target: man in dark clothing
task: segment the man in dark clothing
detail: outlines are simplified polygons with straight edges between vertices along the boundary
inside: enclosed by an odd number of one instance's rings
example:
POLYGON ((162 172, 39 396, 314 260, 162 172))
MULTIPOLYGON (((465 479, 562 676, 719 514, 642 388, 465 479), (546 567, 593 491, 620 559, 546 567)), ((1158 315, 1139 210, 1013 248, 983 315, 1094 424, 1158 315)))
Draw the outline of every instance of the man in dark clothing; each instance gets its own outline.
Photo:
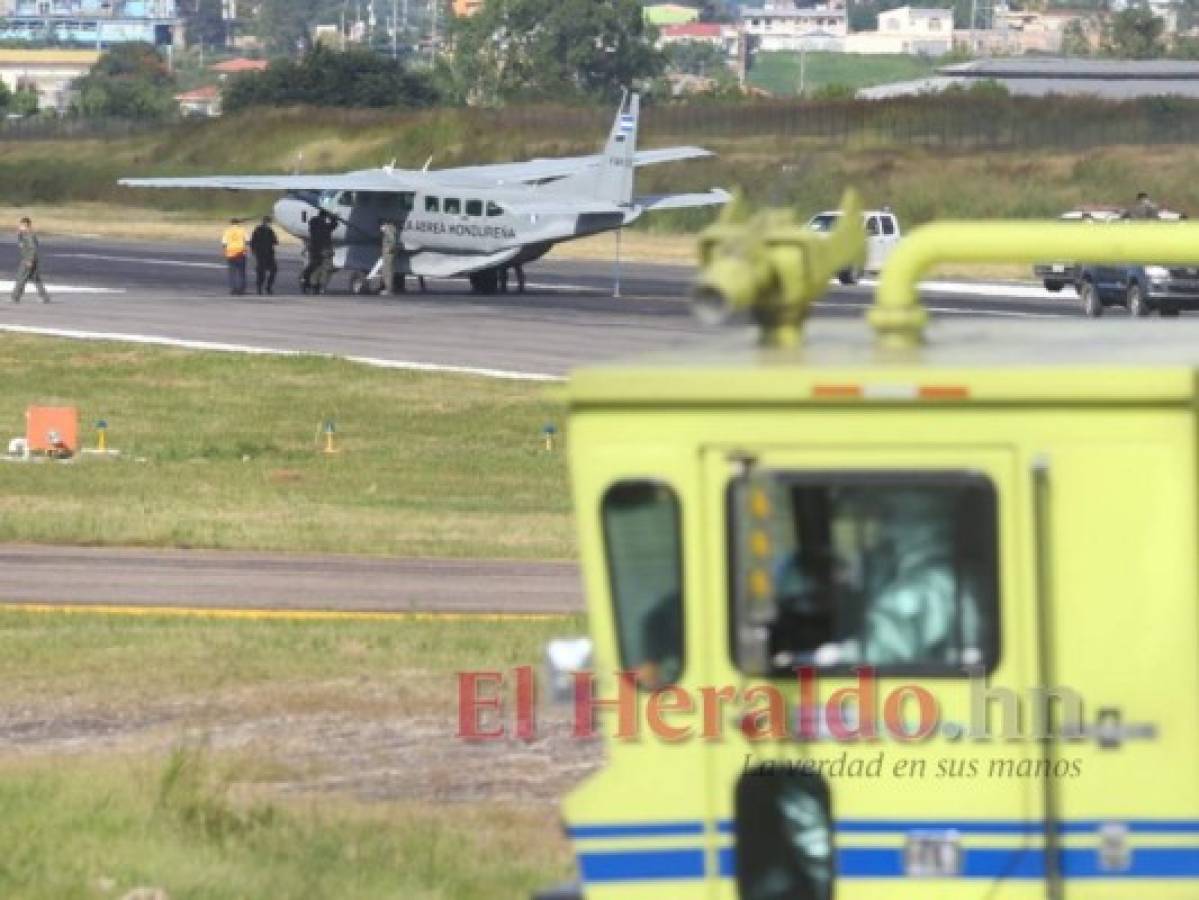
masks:
POLYGON ((272 219, 268 216, 263 218, 262 222, 251 235, 250 246, 255 258, 257 295, 262 295, 264 291, 269 295, 273 293, 273 288, 278 272, 276 253, 278 238, 271 225, 272 219))
POLYGON ((20 220, 17 234, 20 259, 17 275, 11 297, 13 303, 20 303, 27 284, 32 281, 36 288, 43 303, 50 303, 50 298, 45 288, 40 275, 39 242, 36 234, 33 230, 31 220, 27 217, 20 220))
POLYGON ((309 222, 308 261, 301 277, 302 290, 305 294, 311 291, 319 294, 327 285, 326 273, 330 273, 333 252, 332 237, 336 227, 336 221, 327 211, 323 210, 309 222))
POLYGON ((1140 220, 1155 220, 1159 218, 1159 210, 1149 197, 1147 193, 1142 192, 1137 195, 1135 206, 1129 212, 1129 218, 1140 220))

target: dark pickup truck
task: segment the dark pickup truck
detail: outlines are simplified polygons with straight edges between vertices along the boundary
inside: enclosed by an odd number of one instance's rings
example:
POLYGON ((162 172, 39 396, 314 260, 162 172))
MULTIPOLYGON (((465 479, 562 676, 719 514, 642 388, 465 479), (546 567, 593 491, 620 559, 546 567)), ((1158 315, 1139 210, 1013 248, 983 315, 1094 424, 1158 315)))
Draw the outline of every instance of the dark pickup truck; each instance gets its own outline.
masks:
POLYGON ((1106 308, 1112 306, 1124 307, 1130 316, 1139 317, 1148 316, 1156 312, 1165 317, 1177 316, 1183 310, 1199 310, 1199 267, 1082 265, 1078 269, 1076 285, 1086 316, 1100 317, 1106 308))

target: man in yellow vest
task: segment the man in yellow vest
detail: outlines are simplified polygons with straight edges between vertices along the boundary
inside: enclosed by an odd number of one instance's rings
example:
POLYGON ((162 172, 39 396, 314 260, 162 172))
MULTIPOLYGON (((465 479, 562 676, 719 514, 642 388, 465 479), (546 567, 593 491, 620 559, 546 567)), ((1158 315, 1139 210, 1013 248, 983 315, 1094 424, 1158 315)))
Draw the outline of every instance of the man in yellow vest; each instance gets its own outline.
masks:
POLYGON ((222 237, 222 243, 228 268, 228 274, 230 293, 235 296, 244 295, 246 288, 247 254, 247 235, 239 220, 234 217, 222 237))

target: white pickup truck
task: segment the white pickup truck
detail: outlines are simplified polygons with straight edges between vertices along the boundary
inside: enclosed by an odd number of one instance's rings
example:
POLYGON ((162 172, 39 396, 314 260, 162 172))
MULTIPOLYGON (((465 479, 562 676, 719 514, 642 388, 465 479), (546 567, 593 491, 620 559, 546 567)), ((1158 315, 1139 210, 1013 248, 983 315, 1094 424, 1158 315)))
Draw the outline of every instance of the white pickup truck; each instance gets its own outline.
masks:
MULTIPOLYGON (((856 283, 863 274, 877 274, 882 268, 888 257, 898 243, 901 237, 900 225, 896 216, 890 209, 863 212, 863 222, 866 233, 867 252, 865 265, 860 268, 848 269, 839 273, 838 278, 842 284, 849 285, 856 283)), ((840 211, 826 211, 813 216, 807 226, 816 232, 827 233, 834 228, 840 215, 840 211)))

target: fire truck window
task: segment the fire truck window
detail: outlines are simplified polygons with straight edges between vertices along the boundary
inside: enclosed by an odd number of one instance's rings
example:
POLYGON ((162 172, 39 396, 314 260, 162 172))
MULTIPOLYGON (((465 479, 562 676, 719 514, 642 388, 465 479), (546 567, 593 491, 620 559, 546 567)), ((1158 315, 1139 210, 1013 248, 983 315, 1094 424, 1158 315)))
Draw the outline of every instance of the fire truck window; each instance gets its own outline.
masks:
MULTIPOLYGON (((758 635, 759 670, 787 674, 799 665, 844 670, 869 664, 884 671, 959 674, 974 668, 993 669, 998 657, 998 590, 997 503, 992 483, 975 473, 843 474, 803 476, 780 473, 735 483, 732 491, 735 541, 733 611, 738 620, 734 633, 758 635)), ((742 642, 733 647, 738 664, 755 669, 742 642)))
POLYGON ((736 874, 739 900, 831 900, 834 862, 829 787, 819 775, 801 770, 771 769, 767 763, 761 770, 750 769, 739 780, 735 797, 736 874))
POLYGON ((657 483, 631 482, 612 486, 601 502, 610 583, 623 670, 637 672, 640 685, 651 689, 676 682, 681 675, 683 663, 683 616, 680 509, 677 497, 670 488, 657 483))

